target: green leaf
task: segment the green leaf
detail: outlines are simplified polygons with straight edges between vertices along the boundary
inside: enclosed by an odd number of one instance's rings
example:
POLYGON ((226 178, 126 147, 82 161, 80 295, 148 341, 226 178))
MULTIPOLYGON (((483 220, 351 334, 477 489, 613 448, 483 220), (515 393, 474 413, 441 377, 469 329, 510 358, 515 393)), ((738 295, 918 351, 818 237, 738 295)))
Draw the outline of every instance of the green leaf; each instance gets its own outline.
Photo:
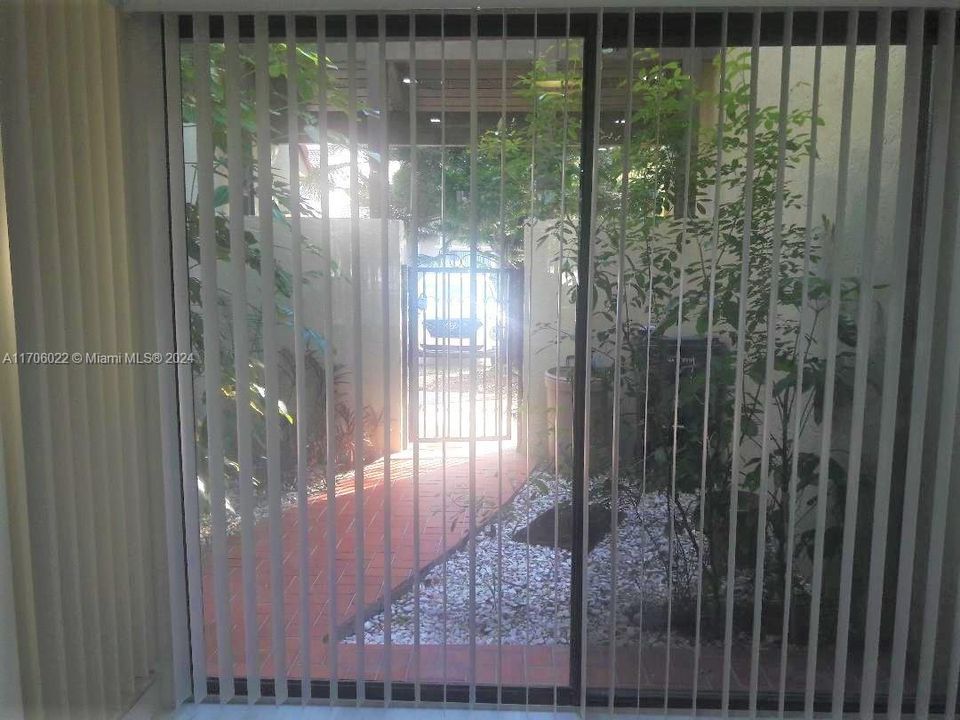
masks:
POLYGON ((221 185, 216 187, 214 191, 213 204, 215 208, 221 207, 227 205, 229 202, 229 187, 226 185, 221 185))

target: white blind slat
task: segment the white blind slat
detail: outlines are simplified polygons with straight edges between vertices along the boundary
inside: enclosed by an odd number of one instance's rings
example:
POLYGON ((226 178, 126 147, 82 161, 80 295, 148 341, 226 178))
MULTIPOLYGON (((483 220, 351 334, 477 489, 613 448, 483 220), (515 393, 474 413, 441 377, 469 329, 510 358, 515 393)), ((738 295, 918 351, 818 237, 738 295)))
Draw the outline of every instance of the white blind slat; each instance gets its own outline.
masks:
MULTIPOLYGON (((336 703, 339 698, 339 659, 337 637, 338 630, 336 580, 337 567, 336 443, 336 396, 333 352, 326 351, 324 355, 324 382, 326 438, 326 456, 325 469, 327 510, 326 515, 326 545, 329 621, 327 656, 331 703, 336 703)), ((319 166, 320 184, 322 275, 322 292, 324 300, 323 329, 325 337, 332 337, 334 325, 333 304, 333 255, 330 224, 328 106, 328 83, 325 63, 327 56, 326 33, 326 16, 320 15, 317 20, 318 34, 317 42, 318 56, 322 61, 318 73, 318 104, 321 150, 319 166)))
MULTIPOLYGON (((53 158, 63 164, 51 177, 57 200, 57 226, 53 235, 40 239, 46 254, 44 265, 45 295, 51 300, 50 333, 48 339, 53 347, 65 352, 77 338, 75 323, 82 321, 76 311, 79 289, 75 282, 77 272, 70 261, 70 244, 74 237, 77 217, 72 150, 72 121, 69 113, 53 113, 51 139, 53 158)), ((80 602, 76 477, 74 473, 57 474, 55 480, 58 523, 55 527, 62 562, 60 566, 66 664, 68 668, 77 668, 67 678, 67 694, 70 706, 88 708, 87 664, 83 662, 84 650, 83 616, 80 602)), ((58 467, 78 467, 79 441, 70 430, 77 423, 82 423, 79 392, 84 372, 72 373, 65 367, 56 367, 52 374, 53 427, 58 441, 53 445, 58 467)), ((50 108, 67 104, 68 98, 64 97, 70 84, 67 75, 65 48, 57 42, 47 45, 46 82, 47 101, 50 108)), ((47 31, 52 36, 58 36, 59 7, 47 6, 42 10, 47 31)))
MULTIPOLYGON (((815 528, 812 591, 806 671, 804 706, 805 718, 812 718, 816 686, 824 556, 824 540, 826 528, 829 476, 829 463, 831 455, 838 340, 838 329, 840 309, 840 266, 835 262, 830 269, 830 313, 827 328, 827 346, 826 373, 817 494, 815 528)), ((855 64, 856 60, 858 15, 855 10, 847 14, 847 41, 845 54, 836 207, 837 216, 832 237, 834 244, 840 246, 846 234, 845 222, 849 167, 855 64)))
MULTIPOLYGON (((468 550, 469 554, 469 700, 472 707, 476 701, 477 669, 477 633, 476 620, 477 598, 477 491, 476 487, 477 433, 476 413, 477 409, 477 349, 474 341, 470 346, 469 433, 468 468, 469 496, 468 550)), ((470 69, 469 73, 470 93, 469 126, 470 130, 469 205, 470 255, 469 312, 471 327, 476 327, 478 317, 477 292, 479 197, 478 172, 478 102, 477 98, 478 76, 478 22, 476 10, 472 10, 470 18, 470 69)))
MULTIPOLYGON (((557 284, 557 332, 554 340, 556 347, 555 363, 557 368, 562 367, 563 319, 563 307, 565 303, 564 283, 567 237, 567 184, 569 156, 568 132, 570 120, 568 111, 571 59, 571 13, 568 7, 564 17, 563 64, 563 91, 562 130, 560 168, 560 195, 559 214, 562 221, 558 231, 557 284)), ((562 579, 559 548, 561 531, 560 514, 561 472, 560 418, 558 413, 554 418, 554 467, 553 508, 554 518, 553 537, 554 559, 552 571, 554 606, 557 610, 553 621, 553 640, 556 645, 562 645, 562 621, 560 611, 562 579)), ((500 266, 506 266, 508 250, 504 216, 504 203, 506 184, 503 170, 505 159, 505 137, 501 137, 500 148, 501 177, 500 182, 500 224, 503 234, 503 255, 500 266)), ((498 438, 503 438, 504 426, 511 427, 513 410, 512 389, 512 377, 508 374, 506 378, 506 417, 503 408, 498 409, 498 438)), ((503 57, 501 71, 501 126, 506 127, 506 97, 507 77, 506 48, 507 40, 506 13, 503 15, 503 57)), ((498 440, 498 468, 500 505, 503 506, 502 440, 498 440)), ((560 700, 560 677, 555 680, 553 691, 554 713, 558 711, 560 700)), ((505 343, 504 356, 510 357, 509 332, 505 343)), ((501 306, 501 324, 506 327, 507 315, 501 306)), ((501 284, 510 282, 508 276, 501 275, 501 284)), ((498 637, 502 637, 502 623, 498 630, 498 637)), ((502 667, 498 682, 502 686, 502 667)), ((551 665, 556 669, 556 662, 551 658, 551 665)), ((500 292, 501 298, 507 293, 505 289, 500 292)), ((498 367, 498 380, 503 369, 498 367)))
MULTIPOLYGON (((803 277, 801 289, 801 308, 807 308, 809 300, 811 271, 811 249, 814 231, 813 219, 814 207, 813 199, 817 172, 817 145, 820 114, 821 69, 822 71, 824 18, 821 10, 817 15, 816 46, 814 58, 811 109, 810 149, 808 156, 808 170, 806 192, 807 204, 805 216, 805 224, 803 260, 803 277)), ((795 451, 792 456, 788 494, 788 510, 786 564, 784 575, 784 600, 779 680, 778 715, 781 719, 785 712, 791 612, 797 513, 799 473, 799 453, 795 451)), ((795 408, 793 420, 792 442, 795 449, 800 445, 802 412, 795 408)), ((797 362, 796 388, 804 388, 804 362, 797 362)), ((803 337, 808 331, 809 320, 802 314, 798 324, 798 337, 803 337)))
MULTIPOLYGON (((713 207, 707 318, 703 424, 701 439, 702 446, 699 489, 700 503, 698 522, 699 533, 703 538, 706 519, 706 499, 708 456, 708 445, 713 357, 714 313, 718 259, 717 247, 720 235, 720 217, 723 186, 718 181, 714 187, 713 207)), ((725 11, 722 18, 721 41, 719 53, 717 114, 714 175, 719 178, 724 156, 724 127, 726 120, 724 99, 727 80, 727 46, 729 14, 725 11)), ((696 585, 697 589, 692 686, 692 709, 695 715, 698 708, 702 643, 703 580, 704 551, 702 547, 697 555, 696 585)))
MULTIPOLYGON (((412 671, 415 703, 419 703, 421 699, 421 592, 420 485, 420 435, 418 377, 419 372, 416 363, 411 362, 408 371, 408 422, 409 440, 412 446, 413 501, 413 566, 412 579, 414 590, 413 624, 414 628, 412 671)), ((418 157, 417 110, 417 38, 416 15, 412 12, 409 16, 409 109, 410 177, 417 177, 419 169, 418 157)), ((409 206, 412 226, 407 248, 409 274, 408 285, 407 313, 416 313, 418 305, 417 291, 419 244, 419 201, 416 182, 410 182, 409 206)), ((415 359, 419 353, 419 340, 415 331, 409 334, 408 356, 415 359)))
MULTIPOLYGON (((447 58, 445 13, 441 10, 439 47, 440 61, 440 205, 440 232, 442 247, 447 247, 446 174, 448 159, 447 136, 447 58)), ((441 480, 441 526, 446 529, 448 521, 447 437, 451 431, 450 412, 451 395, 449 391, 451 356, 449 340, 445 340, 444 355, 444 369, 442 381, 441 480)), ((447 668, 448 658, 449 616, 449 573, 445 562, 442 569, 442 606, 441 663, 443 668, 447 668)), ((443 286, 442 309, 444 323, 449 322, 451 290, 449 274, 444 274, 442 278, 443 286)), ((424 362, 424 420, 427 413, 426 386, 426 362, 424 362)), ((443 533, 443 553, 447 553, 447 535, 443 533)), ((447 707, 447 696, 444 692, 443 707, 447 707)), ((419 286, 421 276, 418 271, 416 278, 419 286)), ((458 426, 462 416, 458 411, 458 426)), ((426 326, 423 335, 426 342, 426 326)))
MULTIPOLYGON (((669 707, 672 661, 674 588, 675 584, 674 563, 676 556, 676 511, 673 499, 677 497, 677 465, 679 430, 681 374, 681 361, 684 315, 684 300, 686 277, 686 269, 681 264, 677 280, 677 335, 675 344, 672 413, 670 484, 670 498, 668 514, 667 613, 667 623, 664 680, 664 713, 669 707)), ((695 95, 695 87, 691 81, 686 100, 688 105, 684 131, 684 155, 682 177, 683 186, 680 195, 682 218, 676 242, 676 249, 678 256, 683 253, 683 245, 686 240, 687 226, 690 210, 691 157, 693 150, 695 95)), ((696 12, 690 14, 689 35, 689 46, 691 50, 695 47, 696 35, 696 12)), ((691 68, 691 80, 697 76, 698 70, 691 68)), ((617 567, 615 562, 612 570, 616 575, 617 567)))
POLYGON ((365 590, 365 528, 366 522, 364 506, 364 427, 360 420, 363 416, 363 335, 362 270, 360 232, 360 190, 358 109, 356 16, 347 16, 347 118, 349 150, 350 226, 352 313, 353 322, 352 343, 352 382, 354 413, 356 420, 354 432, 354 488, 355 574, 358 591, 357 610, 355 615, 357 695, 358 706, 365 698, 365 657, 364 620, 361 610, 366 605, 365 590))
MULTIPOLYGON (((153 521, 161 526, 163 543, 157 547, 155 617, 169 619, 169 626, 165 628, 161 619, 156 628, 156 655, 161 694, 177 705, 187 700, 192 692, 187 571, 185 564, 186 538, 179 446, 180 430, 178 415, 177 364, 168 364, 158 370, 154 400, 158 411, 159 436, 154 453, 162 481, 150 488, 156 501, 143 510, 153 511, 162 504, 163 515, 153 514, 153 521)), ((150 279, 153 302, 144 305, 145 327, 152 327, 156 352, 176 353, 172 268, 172 243, 177 243, 173 208, 178 206, 182 229, 182 196, 171 195, 169 179, 181 173, 167 173, 169 136, 180 129, 176 119, 171 125, 163 91, 166 69, 166 49, 156 36, 150 46, 151 54, 159 63, 128 79, 132 86, 151 89, 152 100, 143 109, 151 119, 140 127, 142 137, 154 138, 146 159, 149 185, 141 221, 146 220, 151 246, 143 253, 140 277, 150 279)), ((127 46, 126 58, 139 56, 140 45, 127 46)), ((148 29, 142 24, 136 37, 143 38, 148 29)), ((179 42, 173 38, 169 44, 179 52, 179 42)), ((165 33, 168 21, 165 16, 162 20, 165 33)))
MULTIPOLYGON (((184 517, 185 499, 183 493, 179 446, 181 432, 178 415, 177 365, 169 364, 159 369, 156 381, 159 433, 156 452, 161 470, 162 484, 152 490, 162 502, 163 510, 164 543, 157 563, 159 585, 156 603, 156 616, 161 619, 169 606, 169 627, 166 632, 161 622, 157 624, 157 658, 164 658, 164 649, 169 639, 169 655, 157 664, 162 690, 165 686, 171 692, 167 696, 175 705, 187 701, 192 691, 188 603, 189 593, 185 560, 187 543, 184 517), (166 592, 159 580, 165 570, 166 592), (169 685, 165 683, 169 671, 169 685)), ((150 277, 152 287, 152 306, 147 308, 153 327, 156 351, 163 353, 176 353, 176 324, 174 311, 172 257, 182 229, 182 195, 172 194, 169 182, 181 173, 166 173, 169 161, 170 136, 179 132, 178 117, 171 124, 169 114, 177 114, 167 107, 162 92, 169 67, 165 53, 179 50, 179 41, 172 39, 163 47, 157 37, 151 48, 153 56, 162 64, 153 68, 143 86, 154 89, 152 102, 145 108, 152 120, 142 127, 143 136, 157 139, 148 152, 149 191, 146 208, 151 248, 143 257, 142 277, 150 277), (174 224, 179 219, 179 232, 174 224)), ((139 49, 130 45, 126 57, 134 57, 139 49)), ((169 22, 168 16, 162 19, 165 33, 169 22)))
POLYGON ((792 51, 793 11, 788 9, 784 14, 783 35, 783 48, 781 56, 778 130, 779 131, 770 270, 763 391, 764 395, 762 415, 760 484, 758 490, 758 514, 756 539, 749 700, 750 717, 756 717, 760 668, 761 621, 763 610, 764 567, 766 558, 767 514, 770 480, 770 429, 773 395, 780 281, 785 181, 785 165, 792 51))
POLYGON ((750 82, 749 119, 746 152, 746 181, 744 189, 744 223, 740 285, 739 290, 733 424, 732 431, 732 459, 728 540, 722 688, 721 693, 721 709, 725 717, 729 711, 733 630, 733 622, 739 488, 742 457, 740 443, 743 399, 747 301, 749 286, 753 201, 754 158, 759 67, 760 24, 761 16, 758 10, 752 17, 752 37, 750 61, 750 82))
MULTIPOLYGON (((588 608, 590 581, 588 550, 589 524, 588 502, 583 502, 581 518, 572 518, 572 522, 580 522, 581 540, 580 566, 582 570, 580 593, 580 608, 588 608)), ((597 244, 597 197, 595 191, 589 198, 589 219, 586 290, 587 297, 592 299, 595 283, 595 251, 597 244)), ((591 471, 591 393, 588 389, 583 400, 584 416, 582 477, 572 479, 582 484, 585 496, 589 495, 591 471)), ((581 651, 579 674, 580 684, 578 700, 581 714, 585 716, 587 704, 587 651, 589 633, 587 623, 581 623, 579 644, 581 651)), ((593 336, 592 309, 588 302, 586 316, 583 320, 585 331, 583 336, 586 340, 585 368, 579 369, 586 374, 584 386, 589 389, 592 385, 592 368, 593 336)), ((600 11, 597 16, 596 31, 594 46, 594 87, 600 89, 602 81, 604 12, 600 11)), ((595 101, 592 120, 592 148, 600 147, 600 129, 601 103, 595 101)), ((597 188, 598 167, 594 159, 591 170, 591 187, 597 188)))
MULTIPOLYGON (((78 282, 82 272, 88 277, 96 266, 89 253, 82 253, 79 248, 93 241, 96 235, 92 193, 93 179, 89 148, 85 143, 73 142, 74 187, 77 235, 68 250, 70 268, 63 284, 76 299, 71 304, 68 330, 70 347, 94 349, 99 313, 96 307, 96 288, 78 282)), ((102 476, 93 472, 90 429, 104 426, 102 401, 97 400, 94 369, 76 367, 74 416, 78 417, 76 449, 79 455, 79 479, 82 484, 72 501, 77 505, 78 540, 77 551, 81 578, 98 578, 98 553, 96 540, 94 499, 102 476)), ((117 682, 116 663, 104 662, 97 583, 81 582, 87 679, 90 707, 100 707, 107 699, 106 685, 117 682)), ((77 65, 76 81, 65 84, 69 94, 69 116, 73 118, 72 131, 88 138, 91 132, 86 100, 85 54, 83 50, 83 19, 78 14, 79 8, 69 8, 59 16, 57 31, 67 38, 67 46, 59 44, 65 66, 69 56, 77 65), (79 32, 65 33, 66 25, 76 20, 79 32)))
POLYGON ((382 13, 378 16, 377 69, 379 92, 378 101, 379 151, 378 186, 380 208, 381 300, 382 328, 383 420, 383 474, 384 496, 383 506, 384 528, 383 546, 384 560, 383 602, 384 610, 384 658, 382 670, 385 705, 391 705, 393 670, 392 652, 393 648, 392 628, 393 576, 392 569, 393 547, 393 526, 391 461, 392 451, 391 381, 393 377, 391 347, 391 323, 394 318, 391 309, 390 231, 389 226, 391 207, 389 166, 390 160, 388 117, 388 85, 386 29, 386 18, 382 13))
MULTIPOLYGON (((646 332, 643 367, 644 371, 642 450, 641 471, 641 495, 645 496, 647 492, 648 470, 648 456, 650 436, 648 422, 650 415, 650 367, 652 343, 652 333, 646 332)), ((653 233, 646 240, 647 285, 643 302, 646 306, 646 324, 648 328, 653 328, 654 252, 653 233)), ((640 697, 644 663, 643 611, 645 598, 641 589, 639 618, 637 632, 637 701, 639 710, 641 702, 640 697)), ((653 218, 653 229, 658 227, 657 210, 661 190, 660 169, 658 164, 654 171, 653 190, 651 194, 649 211, 653 218)), ((658 92, 655 97, 654 144, 659 147, 662 137, 662 96, 658 92)), ((657 43, 655 60, 659 66, 663 63, 664 40, 663 11, 657 16, 657 43)), ((646 574, 646 562, 641 564, 641 572, 646 574)))
POLYGON ((226 508, 222 410, 220 400, 220 375, 221 369, 219 304, 214 198, 214 152, 212 132, 212 102, 211 98, 209 16, 196 14, 194 21, 196 37, 194 52, 197 104, 197 195, 201 275, 201 300, 203 309, 204 389, 207 424, 207 486, 211 505, 213 581, 219 688, 219 698, 222 703, 230 702, 234 693, 232 631, 226 558, 226 508))
MULTIPOLYGON (((128 699, 134 697, 140 681, 146 674, 144 650, 146 634, 144 562, 141 515, 140 478, 136 468, 140 451, 134 427, 133 386, 133 367, 120 365, 113 374, 118 400, 111 418, 118 430, 109 439, 117 466, 116 479, 119 486, 114 498, 122 498, 125 510, 121 515, 120 522, 125 554, 120 566, 127 584, 126 593, 125 632, 130 635, 126 646, 120 645, 124 660, 129 662, 128 699)), ((114 321, 108 324, 108 340, 116 351, 127 351, 132 343, 129 263, 128 258, 123 158, 124 148, 118 113, 107 112, 98 127, 111 142, 111 151, 105 154, 106 169, 101 184, 109 199, 107 204, 108 230, 109 280, 106 284, 107 316, 114 321)), ((93 45, 100 48, 100 67, 95 76, 101 78, 102 101, 105 107, 119 106, 116 17, 109 7, 101 6, 96 9, 99 20, 96 26, 99 37, 93 45)))
POLYGON ((302 253, 303 240, 301 210, 300 171, 300 103, 298 45, 294 14, 285 17, 286 33, 286 48, 285 57, 287 76, 286 86, 288 159, 289 163, 289 210, 290 215, 294 358, 295 364, 296 446, 297 504, 297 549, 299 584, 299 618, 301 703, 306 704, 311 696, 311 635, 310 592, 312 583, 309 560, 310 546, 307 465, 307 415, 303 288, 302 253))
MULTIPOLYGON (((114 206, 123 194, 116 184, 119 170, 112 166, 111 154, 119 150, 113 142, 119 130, 109 125, 105 117, 92 126, 92 173, 101 180, 92 184, 94 195, 94 215, 98 230, 97 254, 114 260, 96 264, 93 276, 99 289, 99 307, 102 314, 97 339, 101 346, 98 350, 110 352, 119 349, 119 293, 116 264, 120 254, 117 241, 124 242, 125 230, 118 225, 114 206)), ((102 623, 107 630, 107 642, 113 652, 106 657, 111 671, 116 662, 116 686, 105 689, 118 708, 133 690, 133 652, 130 646, 135 620, 130 605, 130 562, 140 571, 139 555, 130 553, 134 545, 127 533, 131 526, 140 525, 124 517, 109 522, 102 537, 112 546, 105 555, 105 564, 111 564, 106 581, 111 583, 106 607, 113 605, 114 621, 102 623)), ((103 389, 103 430, 94 446, 106 487, 101 488, 102 507, 115 506, 129 491, 126 480, 133 477, 124 458, 129 455, 128 441, 121 434, 133 421, 121 417, 121 379, 117 368, 96 368, 94 374, 103 389)), ((83 40, 87 50, 88 86, 86 92, 90 108, 109 107, 114 98, 109 97, 107 67, 111 57, 106 48, 112 39, 102 23, 105 14, 83 10, 88 20, 88 36, 83 40)), ((134 517, 137 509, 134 498, 129 498, 121 515, 134 517)))
MULTIPOLYGON (((193 372, 190 364, 180 363, 176 367, 180 434, 180 453, 189 615, 193 698, 195 702, 202 702, 206 695, 207 684, 200 556, 199 506, 195 436, 193 432, 194 422, 193 372)), ((175 342, 178 351, 185 352, 191 346, 186 227, 184 203, 185 185, 183 173, 169 172, 172 279, 174 300, 175 342)), ((171 168, 182 168, 184 161, 183 136, 180 102, 167 102, 167 150, 171 168)), ((180 46, 168 39, 164 47, 165 82, 169 98, 181 98, 180 46)), ((173 15, 164 15, 164 33, 166 38, 176 38, 178 31, 178 18, 173 15)))
MULTIPOLYGON (((534 282, 534 252, 538 240, 536 227, 531 223, 530 231, 525 231, 524 247, 524 272, 523 343, 526 348, 533 348, 533 296, 535 291, 534 282)), ((540 103, 540 95, 534 95, 531 111, 533 132, 530 141, 529 172, 527 187, 529 198, 529 214, 531 218, 538 218, 537 196, 538 136, 538 114, 540 103)), ((538 12, 533 12, 533 31, 531 59, 531 72, 537 72, 537 66, 541 59, 538 38, 538 12)), ((524 602, 529 605, 531 568, 530 557, 530 545, 527 541, 524 550, 524 576, 527 580, 523 592, 524 602)), ((522 651, 523 677, 518 679, 526 689, 529 685, 527 677, 528 656, 527 647, 530 642, 531 633, 528 625, 524 632, 526 643, 522 651)), ((528 477, 534 468, 529 441, 524 444, 524 468, 528 477)), ((532 363, 526 362, 523 369, 524 387, 530 387, 532 380, 532 363)), ((528 409, 524 414, 524 436, 529 439, 531 435, 530 425, 531 413, 528 409)), ((524 510, 524 520, 529 538, 530 510, 528 503, 524 510)), ((529 704, 529 691, 524 696, 524 704, 529 704)), ((471 85, 471 96, 475 86, 471 85)), ((474 134, 471 130, 471 143, 474 134)))
MULTIPOLYGON (((498 192, 498 216, 500 235, 498 239, 501 255, 499 266, 504 267, 508 246, 505 230, 506 177, 505 173, 506 151, 506 134, 499 129, 506 128, 507 109, 507 31, 508 15, 505 10, 501 13, 499 111, 498 160, 500 173, 498 192)), ((512 419, 504 416, 505 405, 509 409, 509 389, 506 404, 502 395, 510 383, 510 378, 503 379, 504 368, 501 361, 502 354, 497 352, 495 384, 497 402, 497 419, 496 426, 497 442, 498 504, 502 507, 504 500, 503 465, 503 433, 512 419)), ((503 543, 502 533, 497 533, 497 627, 496 631, 497 645, 495 676, 497 688, 497 707, 502 707, 504 678, 503 673, 503 639, 504 623, 503 602, 504 580, 503 543)), ((498 275, 498 293, 502 298, 507 291, 504 276, 498 275)), ((497 320, 501 327, 505 327, 505 314, 501 305, 497 320)), ((504 340, 505 353, 509 358, 509 332, 504 340)))
MULTIPOLYGON (((280 445, 280 421, 277 408, 279 397, 278 344, 276 333, 277 310, 275 292, 262 293, 261 306, 265 386, 264 397, 267 464, 267 510, 269 543, 271 639, 274 692, 277 704, 285 702, 288 695, 288 667, 284 597, 285 582, 283 568, 280 445)), ((259 13, 255 18, 254 39, 257 145, 257 176, 258 226, 261 251, 261 278, 274 278, 276 273, 271 123, 271 93, 269 69, 270 47, 267 16, 259 13)))
POLYGON ((235 15, 225 18, 225 61, 228 181, 232 327, 235 377, 236 437, 241 526, 242 615, 248 702, 255 703, 260 695, 260 665, 259 652, 254 534, 254 497, 252 443, 252 422, 249 397, 250 387, 246 259, 243 192, 245 158, 242 144, 241 113, 242 71, 239 42, 239 20, 235 15))
MULTIPOLYGON (((56 711, 66 708, 65 652, 59 566, 61 559, 53 531, 57 519, 53 470, 53 427, 50 397, 53 369, 40 365, 22 379, 24 435, 36 443, 37 453, 26 453, 25 470, 41 480, 26 486, 28 507, 41 509, 40 520, 29 523, 31 555, 34 559, 36 614, 50 621, 36 625, 41 687, 46 705, 56 711), (35 569, 41 562, 46 572, 35 569)), ((52 150, 48 140, 50 116, 43 92, 45 47, 40 43, 26 43, 32 33, 44 33, 37 25, 36 13, 15 14, 15 41, 24 39, 15 54, 17 77, 21 78, 22 98, 17 124, 26 129, 23 145, 5 142, 5 166, 9 168, 18 149, 24 152, 19 166, 24 169, 24 192, 27 207, 35 208, 42 189, 49 181, 52 150), (37 88, 27 94, 26 87, 37 88)), ((46 259, 40 248, 41 239, 53 234, 55 205, 49 205, 50 212, 25 214, 25 234, 31 242, 11 243, 11 263, 16 266, 18 258, 29 269, 24 275, 30 282, 21 293, 33 312, 29 323, 18 323, 18 340, 24 347, 49 348, 45 318, 52 299, 45 300, 41 272, 46 259)), ((12 214, 14 206, 12 202, 7 205, 12 214)))
MULTIPOLYGON (((617 553, 618 547, 620 503, 619 494, 623 367, 623 330, 626 308, 625 268, 630 194, 631 149, 632 145, 635 49, 635 11, 631 10, 628 16, 626 49, 627 55, 626 88, 626 103, 623 122, 619 225, 619 240, 617 250, 615 309, 615 334, 611 450, 611 501, 610 505, 611 541, 611 591, 608 637, 611 645, 608 663, 608 711, 612 712, 616 687, 617 669, 617 590, 618 570, 617 553)), ((558 426, 555 425, 555 462, 559 463, 558 448, 558 426)), ((560 333, 560 302, 558 297, 558 313, 557 328, 560 333)), ((559 358, 560 350, 558 337, 557 346, 557 367, 561 367, 559 358)))

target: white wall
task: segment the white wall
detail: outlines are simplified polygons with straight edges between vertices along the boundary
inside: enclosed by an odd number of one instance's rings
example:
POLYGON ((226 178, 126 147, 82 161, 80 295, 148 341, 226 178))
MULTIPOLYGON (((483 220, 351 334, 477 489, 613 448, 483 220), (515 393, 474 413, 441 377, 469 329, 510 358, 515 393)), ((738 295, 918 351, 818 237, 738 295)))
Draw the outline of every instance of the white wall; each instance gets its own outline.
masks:
MULTIPOLYGON (((557 260, 560 249, 560 238, 547 230, 554 224, 550 221, 542 221, 526 228, 524 236, 525 287, 524 292, 524 324, 529 310, 530 326, 524 327, 523 354, 524 372, 523 383, 526 390, 526 403, 521 406, 521 426, 528 434, 532 461, 544 460, 548 455, 549 422, 545 381, 545 372, 557 365, 558 352, 561 365, 568 365, 567 359, 574 354, 574 336, 576 317, 576 306, 571 302, 568 285, 561 288, 557 260), (561 337, 559 347, 557 343, 558 316, 561 337), (528 428, 523 426, 525 418, 530 422, 528 428)), ((576 257, 576 238, 566 238, 564 251, 567 257, 576 257)))
MULTIPOLYGON (((348 219, 332 218, 330 237, 333 269, 333 319, 332 340, 335 362, 346 370, 336 378, 345 381, 336 386, 337 400, 353 408, 353 383, 356 375, 357 359, 354 354, 355 321, 357 315, 353 294, 354 283, 358 282, 361 288, 360 321, 363 403, 382 413, 385 382, 390 381, 391 449, 399 449, 403 419, 401 415, 401 293, 402 223, 393 220, 388 225, 390 253, 388 263, 389 301, 391 310, 389 340, 390 375, 385 377, 383 371, 384 343, 382 301, 381 225, 379 219, 361 219, 359 223, 360 276, 353 277, 351 261, 351 224, 348 219)), ((303 303, 305 325, 324 336, 325 308, 320 277, 310 275, 322 272, 322 257, 305 249, 302 253, 302 267, 305 275, 303 303)), ((276 262, 288 271, 292 266, 291 239, 287 225, 274 223, 276 262)), ((302 232, 307 241, 318 248, 324 248, 321 220, 305 217, 302 221, 302 232)), ((248 270, 248 302, 260 305, 260 275, 248 270)), ((291 327, 280 325, 278 329, 278 346, 293 352, 294 335, 291 327)), ((229 272, 225 263, 220 263, 220 287, 228 286, 229 272)), ((382 451, 382 425, 373 436, 374 447, 382 451)), ((257 233, 259 219, 252 216, 245 221, 248 229, 257 233)), ((322 409, 318 408, 316 415, 308 414, 307 423, 323 422, 322 409)))

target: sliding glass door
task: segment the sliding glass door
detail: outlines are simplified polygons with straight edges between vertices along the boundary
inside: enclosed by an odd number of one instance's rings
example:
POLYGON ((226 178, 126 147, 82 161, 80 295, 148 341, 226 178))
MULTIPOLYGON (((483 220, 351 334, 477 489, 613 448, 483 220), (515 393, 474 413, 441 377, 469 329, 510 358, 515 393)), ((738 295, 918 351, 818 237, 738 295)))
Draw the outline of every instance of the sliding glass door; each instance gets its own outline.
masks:
POLYGON ((190 437, 185 474, 198 482, 187 489, 193 596, 196 683, 223 698, 235 693, 359 698, 557 702, 569 684, 572 505, 573 360, 580 201, 583 16, 433 14, 404 16, 188 16, 167 19, 172 59, 170 100, 181 108, 186 223, 180 244, 182 336, 200 360, 181 387, 190 437))
POLYGON ((958 361, 956 196, 960 163, 955 12, 925 11, 702 11, 519 12, 166 16, 165 20, 172 204, 184 211, 173 238, 178 345, 197 359, 179 378, 195 695, 555 705, 862 711, 955 703, 960 652, 953 585, 958 581, 955 531, 946 520, 960 498, 950 449, 955 445, 958 361))
POLYGON ((945 552, 947 498, 958 496, 946 446, 935 461, 930 450, 956 431, 923 426, 957 410, 952 393, 941 403, 934 388, 957 375, 930 354, 935 318, 945 319, 946 270, 936 273, 937 257, 956 245, 956 228, 944 232, 935 214, 954 205, 941 193, 949 108, 956 108, 956 13, 795 11, 746 13, 710 11, 692 13, 604 12, 596 61, 595 134, 588 290, 584 502, 582 666, 586 704, 840 711, 886 709, 956 702, 956 671, 939 668, 957 653, 948 618, 955 606, 941 582, 957 576, 956 558, 945 552))

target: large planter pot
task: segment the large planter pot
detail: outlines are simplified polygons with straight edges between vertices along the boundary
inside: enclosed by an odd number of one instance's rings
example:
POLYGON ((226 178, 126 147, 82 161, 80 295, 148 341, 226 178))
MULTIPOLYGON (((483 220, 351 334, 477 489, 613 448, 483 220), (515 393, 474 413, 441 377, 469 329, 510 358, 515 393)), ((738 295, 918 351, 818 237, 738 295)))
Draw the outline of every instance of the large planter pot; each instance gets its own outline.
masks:
MULTIPOLYGON (((551 368, 545 371, 545 376, 548 437, 548 453, 552 461, 568 462, 572 457, 573 447, 574 385, 574 366, 561 366, 551 368)), ((611 435, 612 402, 609 381, 604 377, 593 376, 591 380, 590 439, 592 448, 609 448, 611 435)))

